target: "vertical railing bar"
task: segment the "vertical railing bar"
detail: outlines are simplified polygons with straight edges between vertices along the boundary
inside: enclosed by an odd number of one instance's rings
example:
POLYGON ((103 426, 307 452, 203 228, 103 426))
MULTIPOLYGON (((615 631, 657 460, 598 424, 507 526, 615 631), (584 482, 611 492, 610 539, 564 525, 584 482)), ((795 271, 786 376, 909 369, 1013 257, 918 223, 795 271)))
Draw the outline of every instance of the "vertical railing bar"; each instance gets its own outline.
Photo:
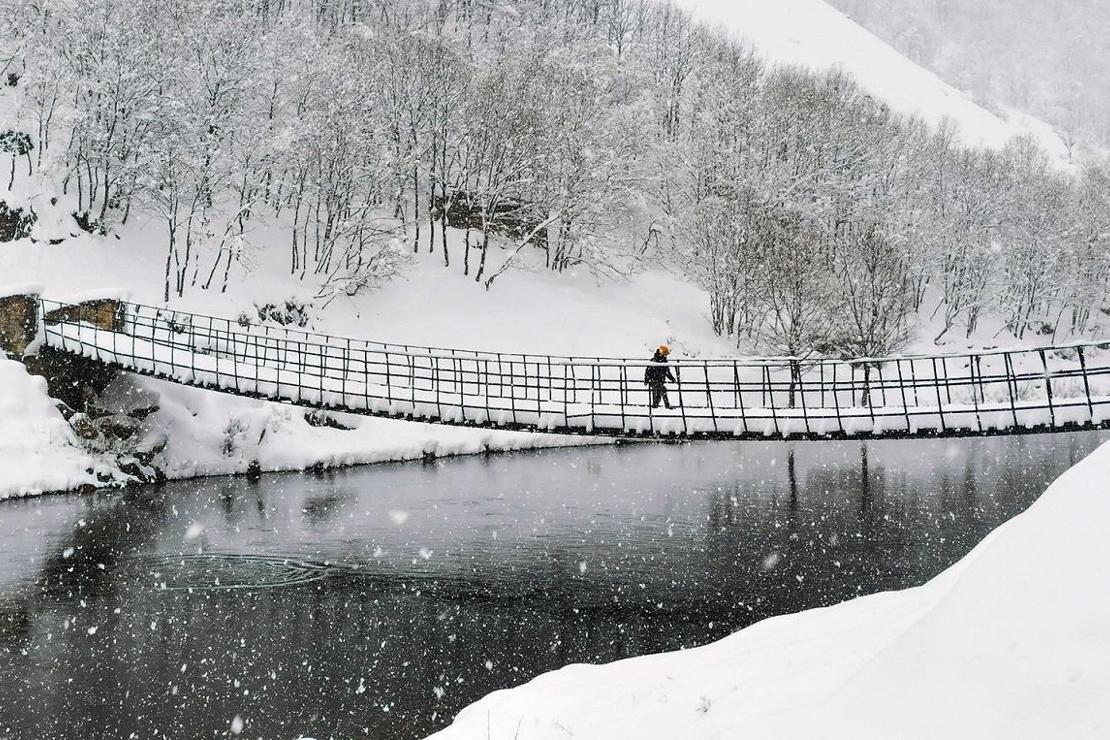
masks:
POLYGON ((858 408, 856 401, 856 364, 848 362, 848 366, 850 370, 850 380, 849 384, 850 394, 850 408, 858 408))
MULTIPOLYGON (((861 367, 863 375, 864 394, 866 396, 869 415, 872 425, 872 434, 874 431, 875 422, 874 401, 873 394, 871 390, 870 373, 870 363, 863 363, 861 367)), ((881 374, 880 376, 880 385, 881 383, 881 374)))
POLYGON ((941 364, 943 372, 947 400, 949 404, 953 404, 951 393, 951 375, 947 368, 947 364, 948 358, 945 356, 941 356, 941 364))
MULTIPOLYGON (((574 373, 573 365, 568 361, 563 367, 563 402, 564 426, 569 429, 570 425, 569 416, 569 408, 570 390, 569 385, 572 381, 574 373)), ((515 404, 514 406, 514 422, 515 420, 515 404)))
POLYGON ((600 373, 600 368, 596 362, 591 364, 590 410, 590 418, 589 431, 592 432, 596 429, 596 399, 598 380, 600 373))
POLYGON ((777 413, 770 370, 770 366, 766 364, 763 367, 763 375, 766 391, 763 395, 763 399, 770 398, 770 408, 772 415, 774 426, 776 436, 782 436, 777 413))
POLYGON ((935 389, 938 406, 938 411, 941 428, 940 431, 942 435, 947 432, 944 414, 944 403, 941 394, 941 379, 938 373, 937 364, 937 358, 933 356, 932 360, 934 389, 935 389))
POLYGON ((972 401, 979 433, 983 433, 983 425, 980 410, 980 404, 976 392, 978 381, 975 360, 978 356, 972 355, 968 357, 969 376, 972 401))
POLYGON ((619 397, 621 428, 622 432, 627 431, 627 412, 626 408, 628 401, 628 378, 627 365, 622 362, 620 366, 619 383, 619 397))
MULTIPOLYGON (((442 421, 444 417, 442 407, 442 384, 438 382, 434 382, 434 399, 436 407, 436 414, 442 421)), ((440 371, 440 359, 438 355, 434 355, 430 358, 433 366, 432 373, 434 378, 438 378, 440 371)), ((462 396, 460 392, 460 405, 462 401, 462 396)))
POLYGON ((1017 382, 1011 354, 1007 352, 1003 354, 1006 374, 1007 387, 1012 416, 1015 429, 1019 427, 1019 423, 1016 411, 1016 404, 1017 382))
POLYGON ((466 414, 466 400, 465 402, 466 389, 464 375, 464 367, 461 360, 457 356, 453 350, 451 353, 452 366, 454 375, 458 382, 460 405, 462 420, 465 423, 467 419, 466 414))
POLYGON ((228 344, 229 352, 232 362, 232 367, 235 390, 238 395, 242 393, 240 378, 240 368, 238 342, 237 335, 233 334, 229 325, 228 330, 228 344))
MULTIPOLYGON (((370 401, 370 348, 363 344, 362 347, 362 405, 366 412, 371 412, 370 401)), ((390 382, 387 377, 390 377, 390 354, 387 350, 384 354, 385 358, 385 394, 386 412, 391 409, 392 403, 390 397, 390 382)))
MULTIPOLYGON (((512 422, 514 426, 518 425, 518 421, 516 400, 515 375, 515 364, 510 358, 509 365, 509 393, 512 422)), ((504 389, 502 388, 501 394, 504 395, 504 389)))
POLYGON ((1052 426, 1056 426, 1054 403, 1050 372, 1048 368, 1046 355, 1044 349, 1038 350, 1044 371, 1044 375, 1047 399, 1050 416, 1050 422, 1052 426))
POLYGON ((324 408, 324 377, 327 373, 326 364, 327 366, 327 355, 326 348, 321 345, 315 345, 309 342, 303 343, 307 347, 315 346, 320 358, 320 408, 324 408))
MULTIPOLYGON (((978 380, 979 393, 980 397, 980 402, 983 406, 987 406, 988 402, 986 395, 986 387, 984 379, 984 374, 982 368, 982 355, 976 355, 975 358, 976 371, 978 380)), ((983 430, 981 423, 981 431, 983 430)))
POLYGON ((410 348, 406 345, 404 349, 409 372, 410 404, 410 416, 416 418, 416 391, 415 358, 410 352, 410 348))
POLYGON ((712 388, 710 380, 710 370, 708 360, 704 364, 706 392, 707 394, 707 403, 712 421, 714 435, 719 434, 718 420, 715 412, 715 408, 712 393, 712 388))
POLYGON ((881 396, 881 407, 885 409, 888 405, 886 394, 886 382, 883 373, 883 363, 879 361, 876 365, 876 369, 878 373, 879 381, 879 388, 881 396))
POLYGON ((741 389, 739 373, 739 366, 738 362, 734 360, 732 363, 734 378, 734 385, 735 397, 734 401, 735 405, 743 411, 743 407, 741 395, 741 389))
POLYGON ((746 410, 743 401, 742 390, 739 372, 739 363, 734 360, 732 364, 733 368, 734 379, 736 398, 736 404, 739 410, 741 421, 745 435, 749 430, 746 415, 746 410))
POLYGON ((819 405, 823 410, 825 407, 825 362, 821 360, 818 364, 819 372, 819 405))
POLYGON ((572 362, 570 366, 570 382, 571 386, 570 390, 571 396, 571 403, 577 403, 577 373, 575 364, 572 362))
MULTIPOLYGON (((386 387, 387 393, 386 397, 387 403, 387 413, 392 413, 393 408, 392 387, 392 360, 390 351, 388 349, 384 352, 385 362, 386 387)), ((369 370, 367 365, 367 396, 369 393, 368 387, 369 385, 369 370)))
POLYGON ((910 359, 909 362, 910 376, 915 408, 920 406, 920 402, 918 392, 918 386, 915 367, 916 363, 914 359, 910 359))
POLYGON ((213 325, 213 321, 211 317, 208 318, 208 339, 213 343, 213 351, 215 362, 215 383, 217 388, 222 388, 220 380, 220 368, 219 366, 220 356, 218 336, 218 331, 213 325))
POLYGON ((674 367, 675 373, 675 381, 679 407, 682 420, 684 435, 689 435, 689 430, 686 409, 682 393, 683 384, 681 378, 681 364, 676 363, 674 367))
MULTIPOLYGON (((171 313, 168 325, 168 329, 169 359, 169 370, 167 374, 171 379, 174 375, 175 361, 175 348, 177 343, 173 337, 176 313, 171 313)), ((152 344, 152 352, 156 357, 156 352, 152 344)))
POLYGON ((806 403, 804 386, 802 378, 803 374, 803 369, 800 361, 795 360, 796 364, 797 392, 801 402, 804 424, 807 436, 812 436, 812 431, 810 421, 808 414, 808 408, 806 403))
POLYGON ((552 358, 547 355, 547 391, 548 401, 553 401, 553 392, 552 383, 553 379, 552 364, 552 358))
POLYGON ((523 373, 523 377, 521 389, 523 392, 523 397, 520 399, 525 407, 526 409, 530 386, 528 379, 528 366, 526 357, 522 357, 522 361, 521 361, 523 373))
POLYGON ((537 358, 536 365, 536 374, 535 378, 536 382, 535 387, 537 406, 537 418, 542 418, 542 402, 541 397, 542 393, 541 388, 541 374, 542 370, 541 365, 541 358, 537 358))
POLYGON ((504 379, 503 375, 504 371, 502 363, 502 357, 501 353, 497 353, 496 357, 498 372, 498 397, 503 399, 504 393, 504 379))
POLYGON ((493 425, 490 404, 490 386, 489 361, 489 357, 482 357, 482 364, 484 371, 485 380, 482 386, 484 393, 484 398, 485 408, 487 415, 486 425, 493 425))
POLYGON ((348 407, 347 398, 347 380, 350 373, 351 339, 346 339, 341 362, 341 394, 340 405, 343 409, 348 407))
MULTIPOLYGON (((912 424, 909 410, 903 371, 902 370, 902 361, 899 359, 896 364, 905 418, 907 425, 907 434, 912 434, 912 424)), ((910 362, 912 371, 912 359, 910 362)))
POLYGON ((1087 405, 1091 423, 1095 424, 1095 417, 1086 361, 1084 347, 1079 345, 1077 348, 1087 405))

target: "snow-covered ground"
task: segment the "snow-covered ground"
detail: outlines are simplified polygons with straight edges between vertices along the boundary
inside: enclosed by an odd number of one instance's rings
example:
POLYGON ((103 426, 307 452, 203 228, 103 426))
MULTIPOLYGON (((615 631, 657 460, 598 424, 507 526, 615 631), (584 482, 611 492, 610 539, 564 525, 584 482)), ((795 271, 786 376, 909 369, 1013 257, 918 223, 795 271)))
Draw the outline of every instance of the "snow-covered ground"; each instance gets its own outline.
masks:
POLYGON ((29 375, 23 365, 0 356, 0 499, 60 490, 74 489, 84 485, 102 485, 117 479, 111 463, 107 458, 88 454, 78 446, 76 436, 47 393, 46 382, 43 378, 29 375))
POLYGON ((992 112, 975 103, 969 94, 956 89, 931 72, 923 68, 822 0, 677 0, 675 4, 693 12, 698 18, 721 25, 753 44, 762 56, 774 62, 820 69, 838 67, 854 75, 865 89, 896 111, 918 115, 934 126, 947 119, 959 124, 962 135, 970 145, 1000 148, 1016 136, 1031 135, 1061 163, 1068 161, 1068 152, 1050 125, 1019 111, 992 112))
POLYGON ((305 469, 314 466, 331 467, 392 461, 419 460, 428 452, 438 457, 479 453, 485 451, 505 451, 588 444, 591 439, 450 427, 341 414, 327 415, 349 429, 309 425, 304 408, 234 397, 144 378, 140 383, 147 391, 156 390, 162 410, 152 418, 152 431, 169 441, 162 462, 162 470, 172 478, 245 472, 253 461, 266 471, 305 469))
POLYGON ((1097 738, 1110 736, 1110 601, 1103 588, 1108 551, 1105 529, 1110 517, 1110 446, 1104 446, 1057 480, 1031 509, 998 529, 960 562, 921 588, 866 597, 831 607, 766 620, 716 643, 696 649, 631 659, 603 666, 576 665, 546 674, 520 687, 491 694, 461 712, 452 726, 433 736, 438 740, 608 738, 893 738, 981 737, 1004 738, 1097 738))

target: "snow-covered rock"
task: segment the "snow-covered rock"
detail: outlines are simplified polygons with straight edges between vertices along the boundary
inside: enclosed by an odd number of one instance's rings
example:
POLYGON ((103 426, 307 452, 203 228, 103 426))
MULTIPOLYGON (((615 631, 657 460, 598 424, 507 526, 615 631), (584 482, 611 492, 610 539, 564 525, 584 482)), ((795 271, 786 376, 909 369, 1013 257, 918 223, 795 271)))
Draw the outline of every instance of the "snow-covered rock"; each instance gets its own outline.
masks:
POLYGON ((107 459, 90 455, 81 448, 72 430, 48 394, 45 379, 29 375, 22 363, 0 358, 0 499, 36 494, 51 491, 74 489, 86 484, 101 485, 116 478, 117 473, 107 459))
POLYGON ((516 689, 493 693, 462 711, 452 726, 434 736, 438 740, 489 738, 639 738, 931 738, 946 737, 1011 738, 1110 737, 1110 602, 1105 587, 1110 548, 1110 444, 1062 475, 1030 510, 996 530, 960 562, 921 588, 866 597, 827 608, 766 620, 714 644, 687 651, 636 658, 602 666, 571 666, 542 676, 516 689))

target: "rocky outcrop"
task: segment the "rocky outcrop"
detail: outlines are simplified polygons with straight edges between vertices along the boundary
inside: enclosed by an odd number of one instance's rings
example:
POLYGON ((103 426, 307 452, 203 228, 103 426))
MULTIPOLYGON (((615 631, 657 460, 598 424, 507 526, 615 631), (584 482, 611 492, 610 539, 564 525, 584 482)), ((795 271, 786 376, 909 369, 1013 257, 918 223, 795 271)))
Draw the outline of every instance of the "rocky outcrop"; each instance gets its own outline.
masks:
POLYGON ((34 295, 17 294, 13 295, 0 295, 0 351, 14 357, 20 357, 30 348, 36 336, 37 328, 38 297, 34 295))
POLYGON ((124 321, 123 310, 119 300, 112 299, 91 300, 69 306, 65 306, 46 312, 44 319, 46 324, 50 325, 66 322, 80 322, 92 325, 102 330, 115 332, 124 330, 124 321))
POLYGON ((116 370, 96 361, 56 350, 49 347, 42 347, 33 355, 24 356, 23 362, 31 374, 38 375, 47 380, 50 396, 62 402, 75 411, 87 412, 94 409, 97 398, 118 374, 116 370))

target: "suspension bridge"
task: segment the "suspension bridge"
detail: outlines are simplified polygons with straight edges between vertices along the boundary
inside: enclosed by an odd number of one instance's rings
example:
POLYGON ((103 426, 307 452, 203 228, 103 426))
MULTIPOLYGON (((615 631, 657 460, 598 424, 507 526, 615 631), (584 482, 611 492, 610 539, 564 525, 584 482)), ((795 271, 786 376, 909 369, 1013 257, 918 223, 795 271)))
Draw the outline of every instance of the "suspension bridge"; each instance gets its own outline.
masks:
POLYGON ((668 364, 678 381, 669 386, 674 409, 652 408, 643 373, 651 362, 638 359, 534 355, 401 345, 334 336, 112 300, 70 304, 36 298, 25 306, 38 336, 47 346, 123 370, 218 392, 342 412, 442 424, 537 432, 643 438, 733 439, 829 439, 990 435, 1110 428, 1110 341, 975 352, 840 360, 785 358, 677 359, 668 364))

